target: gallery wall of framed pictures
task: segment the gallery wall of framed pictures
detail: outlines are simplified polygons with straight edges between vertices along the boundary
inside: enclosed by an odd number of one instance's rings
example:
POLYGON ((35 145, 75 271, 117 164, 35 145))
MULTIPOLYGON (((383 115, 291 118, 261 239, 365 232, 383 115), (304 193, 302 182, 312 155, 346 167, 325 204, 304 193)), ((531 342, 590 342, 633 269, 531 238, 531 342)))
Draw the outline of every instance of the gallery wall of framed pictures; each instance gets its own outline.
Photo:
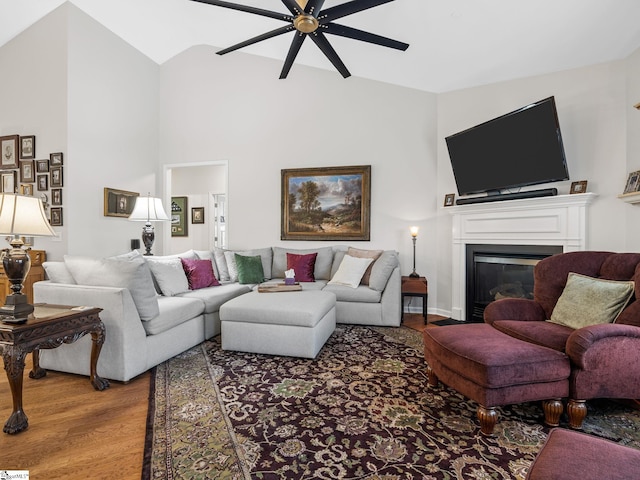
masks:
POLYGON ((36 135, 12 135, 0 136, 0 193, 15 193, 39 197, 43 201, 51 226, 63 226, 63 152, 48 153, 48 158, 36 154, 36 135))

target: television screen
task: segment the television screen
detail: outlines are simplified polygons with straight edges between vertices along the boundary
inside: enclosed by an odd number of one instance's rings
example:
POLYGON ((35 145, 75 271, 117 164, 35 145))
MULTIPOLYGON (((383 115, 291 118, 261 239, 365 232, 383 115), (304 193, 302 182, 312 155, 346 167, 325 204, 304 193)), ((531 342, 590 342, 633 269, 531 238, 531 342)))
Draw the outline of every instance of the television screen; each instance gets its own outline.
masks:
POLYGON ((464 195, 488 192, 495 193, 513 188, 565 180, 569 178, 554 97, 549 97, 484 123, 447 137, 446 141, 459 194, 464 195))

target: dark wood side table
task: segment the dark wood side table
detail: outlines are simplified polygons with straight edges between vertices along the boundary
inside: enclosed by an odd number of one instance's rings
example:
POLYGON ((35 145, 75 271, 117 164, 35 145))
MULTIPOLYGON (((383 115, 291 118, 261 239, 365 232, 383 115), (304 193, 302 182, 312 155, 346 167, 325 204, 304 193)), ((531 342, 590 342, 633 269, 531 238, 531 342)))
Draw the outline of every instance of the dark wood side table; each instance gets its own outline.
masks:
POLYGON ((416 277, 402 276, 401 281, 401 299, 402 303, 401 322, 404 315, 404 301, 405 297, 418 297, 422 298, 424 323, 427 324, 427 310, 428 288, 428 283, 426 277, 416 277))
POLYGON ((96 373, 97 362, 105 337, 105 329, 99 315, 102 309, 94 307, 78 307, 44 304, 35 304, 35 310, 23 324, 1 322, 0 316, 0 346, 13 400, 13 411, 3 428, 4 433, 13 434, 28 428, 28 419, 22 408, 22 393, 25 358, 28 353, 33 352, 33 369, 29 374, 30 378, 38 379, 46 376, 46 371, 39 364, 39 350, 55 348, 64 343, 72 343, 87 334, 91 335, 93 341, 90 362, 90 380, 95 389, 100 391, 109 387, 109 381, 100 377, 96 373))

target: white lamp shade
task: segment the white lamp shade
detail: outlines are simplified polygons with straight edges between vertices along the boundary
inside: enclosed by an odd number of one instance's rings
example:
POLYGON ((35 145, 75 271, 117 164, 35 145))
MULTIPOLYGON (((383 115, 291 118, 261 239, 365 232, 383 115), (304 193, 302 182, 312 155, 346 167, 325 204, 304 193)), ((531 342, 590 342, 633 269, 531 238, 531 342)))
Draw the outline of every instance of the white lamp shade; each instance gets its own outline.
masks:
POLYGON ((42 202, 39 198, 6 193, 0 194, 0 235, 46 236, 56 236, 55 232, 51 227, 47 219, 42 202))
POLYGON ((137 221, 142 221, 149 222, 170 220, 164 209, 160 198, 158 198, 147 196, 138 196, 132 212, 128 220, 137 221))
POLYGON ((419 227, 415 226, 411 226, 410 228, 410 232, 412 237, 417 237, 419 229, 419 227))

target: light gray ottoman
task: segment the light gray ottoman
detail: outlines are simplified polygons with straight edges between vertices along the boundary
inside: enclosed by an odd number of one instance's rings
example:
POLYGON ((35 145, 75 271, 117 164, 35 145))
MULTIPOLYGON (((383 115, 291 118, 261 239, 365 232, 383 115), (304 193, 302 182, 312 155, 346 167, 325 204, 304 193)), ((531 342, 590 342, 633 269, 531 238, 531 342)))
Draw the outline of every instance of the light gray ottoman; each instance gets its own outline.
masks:
POLYGON ((314 358, 335 329, 336 320, 335 311, 336 297, 333 293, 321 291, 307 291, 264 293, 254 291, 235 298, 223 304, 220 309, 222 348, 225 350, 309 358, 314 358))

